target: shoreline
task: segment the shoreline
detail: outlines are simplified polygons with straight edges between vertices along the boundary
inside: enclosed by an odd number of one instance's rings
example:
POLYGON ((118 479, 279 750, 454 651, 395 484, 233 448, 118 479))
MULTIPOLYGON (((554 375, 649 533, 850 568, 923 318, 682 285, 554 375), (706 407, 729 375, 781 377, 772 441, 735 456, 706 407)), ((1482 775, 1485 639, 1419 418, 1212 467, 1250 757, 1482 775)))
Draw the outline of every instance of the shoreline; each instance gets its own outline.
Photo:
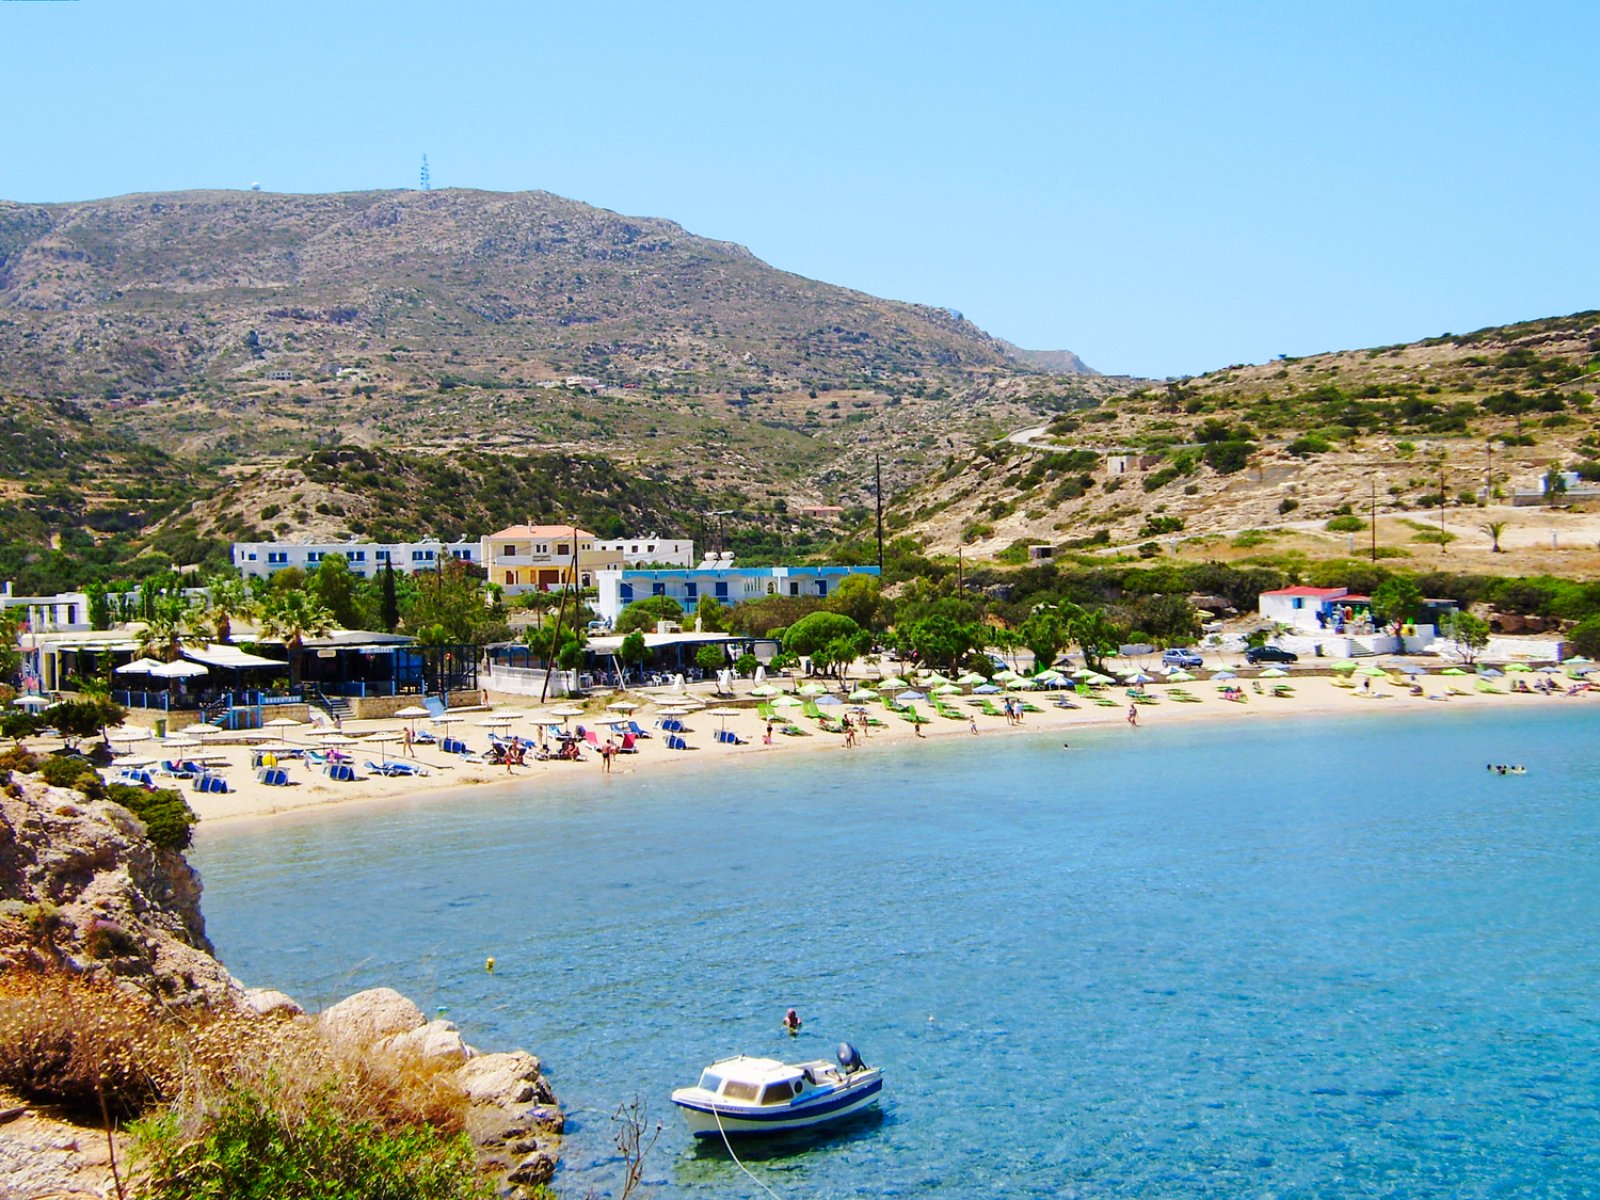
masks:
MULTIPOLYGON (((346 721, 343 730, 353 743, 345 748, 360 777, 356 782, 334 783, 304 761, 286 760, 291 787, 270 787, 257 781, 249 741, 210 739, 202 749, 186 751, 220 763, 231 790, 227 793, 197 793, 183 781, 156 777, 157 786, 179 787, 203 827, 409 800, 434 800, 543 781, 576 781, 584 773, 605 774, 600 753, 588 746, 583 762, 535 761, 514 768, 467 761, 425 745, 406 756, 400 743, 362 743, 373 733, 397 734, 408 722, 394 720, 346 721), (365 770, 366 761, 411 762, 431 772, 424 777, 388 777, 365 770)), ((1140 731, 1129 726, 1127 688, 1118 686, 1097 693, 1111 704, 1071 696, 1077 708, 1054 707, 1055 692, 1019 692, 1042 710, 1010 725, 1001 717, 976 714, 978 734, 972 734, 965 695, 949 697, 962 721, 947 719, 918 704, 930 723, 919 729, 877 703, 865 706, 881 722, 849 748, 843 735, 821 731, 816 721, 797 715, 789 719, 808 736, 775 735, 771 746, 762 744, 766 725, 747 695, 718 702, 705 693, 706 708, 683 717, 690 750, 668 750, 655 722, 656 709, 671 706, 671 697, 652 696, 631 714, 653 736, 638 740, 638 753, 616 756, 611 774, 623 776, 691 771, 710 765, 787 761, 803 764, 809 755, 829 752, 851 754, 924 741, 980 738, 990 744, 1007 737, 1124 728, 1130 737, 1140 731), (715 732, 724 725, 745 742, 737 747, 713 741, 715 732), (712 716, 708 709, 739 703, 738 715, 712 716)), ((1592 691, 1575 696, 1476 692, 1471 678, 1423 677, 1424 695, 1415 697, 1386 679, 1373 679, 1372 689, 1339 686, 1338 676, 1292 675, 1284 680, 1237 679, 1243 701, 1223 699, 1211 680, 1185 684, 1190 703, 1173 699, 1174 684, 1152 684, 1146 689, 1157 701, 1135 707, 1139 727, 1293 720, 1364 714, 1476 711, 1530 705, 1571 707, 1600 694, 1592 691), (1273 696, 1272 683, 1288 684, 1293 695, 1273 696), (1448 694, 1450 683, 1465 684, 1461 694, 1448 694)), ((487 747, 487 730, 477 727, 495 709, 521 711, 515 696, 454 722, 452 733, 476 748, 487 747)), ((160 742, 134 742, 118 760, 161 757, 160 742)), ((599 697, 573 725, 611 719, 599 697)), ((508 732, 527 739, 534 727, 527 720, 513 720, 508 732)), ((288 743, 314 747, 318 740, 298 734, 287 737, 288 743)))

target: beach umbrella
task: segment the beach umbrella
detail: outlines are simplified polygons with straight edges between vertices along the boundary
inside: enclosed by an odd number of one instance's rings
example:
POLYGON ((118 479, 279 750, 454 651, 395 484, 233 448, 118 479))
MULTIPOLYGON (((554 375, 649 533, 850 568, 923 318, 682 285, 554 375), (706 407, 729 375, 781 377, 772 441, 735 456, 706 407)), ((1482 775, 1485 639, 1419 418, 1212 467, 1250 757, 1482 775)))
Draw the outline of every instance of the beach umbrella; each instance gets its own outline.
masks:
POLYGON ((161 744, 166 748, 189 749, 200 747, 202 743, 200 739, 183 736, 179 734, 173 734, 162 739, 161 744))
POLYGON ((974 695, 991 695, 999 693, 1002 689, 994 684, 990 683, 986 683, 973 689, 974 695))
POLYGON ((962 686, 974 686, 987 682, 984 676, 973 672, 968 672, 956 678, 955 682, 962 686))
POLYGON ((1024 678, 1014 671, 1008 669, 1003 671, 997 672, 994 678, 997 681, 1009 684, 1014 684, 1022 681, 1024 678))
POLYGON ((1478 674, 1483 677, 1492 678, 1502 677, 1506 673, 1493 667, 1485 667, 1479 669, 1478 674))
POLYGON ((1168 682, 1188 682, 1194 680, 1195 676, 1181 668, 1178 668, 1168 673, 1167 678, 1168 682))
POLYGON ((113 730, 105 735, 105 740, 114 744, 130 744, 150 739, 153 735, 151 730, 137 726, 113 730))
POLYGON ((1458 667, 1452 666, 1443 670, 1441 674, 1445 676, 1454 676, 1459 677, 1466 676, 1468 672, 1458 667))
POLYGON ((1231 671, 1223 670, 1215 673, 1211 678, 1215 681, 1223 681, 1238 679, 1237 673, 1231 671))
POLYGON ((285 729, 302 727, 305 723, 295 719, 284 717, 280 717, 263 722, 262 729, 285 729))
POLYGON ((933 689, 933 694, 941 696, 960 694, 962 689, 952 683, 945 683, 933 689))
POLYGON ((1115 682, 1112 678, 1103 674, 1094 673, 1086 677, 1084 681, 1094 686, 1101 686, 1111 684, 1115 682))
POLYGON ((879 699, 878 694, 867 688, 858 688, 849 693, 847 698, 852 701, 859 702, 873 701, 879 699))
POLYGON ((386 753, 387 745, 401 740, 400 735, 389 731, 379 731, 371 734, 363 739, 363 744, 375 743, 380 745, 380 762, 387 763, 386 753))
POLYGON ((896 696, 897 702, 906 703, 921 701, 925 701, 927 697, 925 693, 920 692, 913 690, 907 690, 900 693, 896 696))
POLYGON ((772 701, 773 707, 786 709, 803 707, 803 702, 795 697, 787 695, 781 695, 772 701))
POLYGON ((1262 678, 1285 678, 1289 673, 1277 667, 1270 667, 1260 673, 1262 678))
POLYGON ((1153 681, 1152 677, 1140 671, 1135 671, 1124 675, 1124 681, 1129 683, 1138 684, 1145 684, 1153 681))
POLYGON ((52 702, 47 697, 36 695, 26 695, 15 698, 12 703, 19 707, 42 710, 51 706, 52 702))
POLYGON ((429 710, 422 706, 412 705, 399 710, 393 715, 397 718, 408 720, 426 718, 430 716, 429 710))
POLYGON ((763 683, 751 689, 752 695, 764 698, 773 696, 777 694, 779 690, 768 684, 763 683))
POLYGON ((830 694, 817 697, 816 704, 820 706, 842 706, 844 701, 835 695, 830 694))
POLYGON ((114 668, 113 673, 121 675, 148 674, 153 667, 162 665, 159 661, 145 657, 141 657, 121 666, 114 668))
POLYGON ((907 686, 907 681, 899 676, 891 675, 892 676, 879 680, 876 685, 879 690, 890 689, 898 687, 903 688, 907 686))
POLYGON ((1427 669, 1421 665, 1410 663, 1403 663, 1401 664, 1392 664, 1390 669, 1396 670, 1409 676, 1426 675, 1427 669))
POLYGON ((1557 674, 1561 673, 1561 667, 1553 665, 1547 665, 1537 669, 1540 673, 1551 674, 1557 674))
POLYGON ((1386 677, 1387 673, 1384 669, 1373 664, 1369 664, 1358 668, 1356 672, 1365 676, 1372 677, 1386 677))
POLYGON ((1359 664, 1355 660, 1346 658, 1331 664, 1333 670, 1343 672, 1347 672, 1355 670, 1359 664))
POLYGON ((719 718, 721 728, 726 729, 726 719, 731 716, 736 716, 740 715, 741 711, 725 707, 709 708, 705 712, 705 716, 715 716, 719 718))
POLYGON ((923 684, 936 685, 943 685, 951 682, 948 678, 936 671, 930 670, 920 672, 923 684))
POLYGON ((814 697, 822 694, 827 690, 823 686, 813 683, 808 683, 801 686, 797 689, 797 694, 808 697, 814 697))
POLYGON ((1527 673, 1533 669, 1525 663, 1519 662, 1511 662, 1505 668, 1506 673, 1527 673))
POLYGON ((619 701, 611 703, 605 707, 609 710, 618 711, 626 713, 631 712, 637 709, 639 705, 630 701, 619 701))
POLYGON ((1580 664, 1586 665, 1591 664, 1593 660, 1585 656, 1580 655, 1570 657, 1563 660, 1565 665, 1570 666, 1580 664))
POLYGON ((567 718, 583 715, 583 710, 579 708, 569 705, 553 708, 549 710, 550 714, 558 717, 567 718))

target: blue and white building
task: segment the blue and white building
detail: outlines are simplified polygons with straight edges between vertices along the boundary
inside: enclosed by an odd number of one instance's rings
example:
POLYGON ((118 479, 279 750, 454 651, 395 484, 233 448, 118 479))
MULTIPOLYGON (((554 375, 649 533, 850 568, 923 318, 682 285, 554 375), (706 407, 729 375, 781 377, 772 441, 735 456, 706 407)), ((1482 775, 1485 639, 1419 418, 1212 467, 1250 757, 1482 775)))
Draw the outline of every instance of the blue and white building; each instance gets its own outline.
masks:
POLYGON ((775 595, 824 599, 833 594, 843 579, 853 575, 879 576, 877 566, 807 566, 737 567, 727 564, 679 569, 629 569, 596 571, 595 580, 598 590, 597 611, 601 620, 612 626, 624 608, 631 602, 653 596, 665 596, 677 601, 687 614, 692 614, 702 598, 710 597, 727 606, 775 595))
POLYGON ((387 543, 334 542, 330 543, 239 542, 232 544, 232 562, 244 577, 269 576, 292 566, 314 573, 325 558, 343 557, 353 575, 372 578, 390 564, 396 572, 432 571, 451 558, 481 565, 484 558, 481 540, 446 542, 435 540, 387 543))

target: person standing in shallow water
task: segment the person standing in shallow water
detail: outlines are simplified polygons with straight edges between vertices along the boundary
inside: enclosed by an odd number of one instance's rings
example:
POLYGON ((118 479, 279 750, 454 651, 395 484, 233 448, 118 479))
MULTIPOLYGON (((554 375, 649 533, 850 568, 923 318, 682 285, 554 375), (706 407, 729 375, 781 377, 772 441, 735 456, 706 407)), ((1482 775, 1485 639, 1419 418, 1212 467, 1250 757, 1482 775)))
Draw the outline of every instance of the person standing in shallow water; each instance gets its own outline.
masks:
POLYGON ((1136 703, 1130 703, 1127 715, 1127 720, 1131 727, 1138 727, 1138 716, 1136 703))

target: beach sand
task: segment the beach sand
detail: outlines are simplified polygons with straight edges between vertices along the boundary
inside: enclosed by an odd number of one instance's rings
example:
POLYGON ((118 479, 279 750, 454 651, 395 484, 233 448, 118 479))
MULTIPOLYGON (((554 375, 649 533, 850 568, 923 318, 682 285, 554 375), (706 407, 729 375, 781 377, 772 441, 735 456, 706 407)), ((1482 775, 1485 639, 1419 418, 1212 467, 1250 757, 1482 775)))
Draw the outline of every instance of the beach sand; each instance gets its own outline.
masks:
MULTIPOLYGON (((947 706, 963 714, 960 721, 936 715, 926 701, 915 706, 931 721, 920 729, 924 738, 973 738, 967 714, 976 713, 977 736, 993 743, 1018 735, 1052 733, 1070 742, 1072 731, 1093 727, 1119 727, 1135 738, 1144 729, 1181 723, 1257 721, 1399 711, 1480 709, 1498 705, 1565 707, 1590 702, 1600 691, 1576 696, 1510 693, 1518 675, 1496 680, 1497 693, 1479 692, 1472 677, 1424 676, 1420 697, 1390 678, 1373 678, 1368 691, 1361 677, 1296 672, 1285 680, 1252 678, 1259 672, 1240 666, 1240 701, 1224 699, 1213 680, 1145 685, 1157 702, 1137 705, 1138 728, 1128 722, 1129 690, 1121 684, 1096 691, 1109 705, 1069 695, 1076 708, 1055 707, 1055 692, 1015 692, 1043 710, 1014 723, 981 713, 962 696, 948 697, 947 706), (1273 696, 1274 683, 1292 687, 1291 696, 1273 696), (1194 702, 1175 700, 1173 689, 1186 690, 1194 702)), ((360 779, 336 783, 310 764, 290 758, 283 761, 292 785, 272 787, 259 783, 250 759, 254 743, 228 733, 208 737, 202 749, 183 752, 217 763, 232 789, 226 794, 194 792, 186 782, 158 778, 158 785, 179 787, 204 824, 402 797, 413 799, 475 787, 495 787, 604 771, 601 754, 586 746, 583 762, 535 761, 510 769, 442 753, 436 746, 421 745, 408 755, 401 741, 368 742, 374 734, 399 735, 406 725, 442 732, 435 723, 388 721, 346 721, 341 731, 354 743, 344 748, 360 779), (430 774, 410 778, 388 777, 367 771, 365 763, 386 760, 410 761, 430 774)), ((842 734, 824 732, 796 708, 785 711, 806 736, 774 735, 772 745, 764 744, 765 724, 744 680, 735 699, 712 696, 709 683, 689 690, 709 708, 737 708, 738 715, 722 717, 700 710, 683 717, 689 750, 668 750, 655 714, 675 697, 650 691, 631 691, 626 698, 640 705, 630 716, 654 736, 638 740, 638 753, 615 756, 612 771, 619 776, 697 769, 713 761, 791 759, 798 770, 811 754, 871 754, 874 749, 916 741, 918 728, 876 702, 863 707, 883 724, 869 729, 851 748, 842 734), (737 746, 720 743, 713 736, 724 725, 744 742, 737 746)), ((492 711, 530 712, 526 697, 505 696, 489 708, 459 712, 448 731, 477 751, 487 750, 492 711)), ((571 718, 568 726, 597 729, 603 744, 608 731, 604 723, 621 715, 605 709, 620 696, 605 692, 581 704, 585 715, 571 718)), ((177 756, 155 740, 124 745, 121 759, 177 756)), ((286 744, 314 747, 321 741, 308 727, 287 731, 286 744)), ((534 727, 525 717, 495 730, 529 739, 534 727)), ((831 716, 855 711, 849 706, 822 709, 831 716)), ((855 677, 850 686, 871 685, 871 675, 855 677)), ((1533 686, 1541 675, 1520 675, 1533 686)))

